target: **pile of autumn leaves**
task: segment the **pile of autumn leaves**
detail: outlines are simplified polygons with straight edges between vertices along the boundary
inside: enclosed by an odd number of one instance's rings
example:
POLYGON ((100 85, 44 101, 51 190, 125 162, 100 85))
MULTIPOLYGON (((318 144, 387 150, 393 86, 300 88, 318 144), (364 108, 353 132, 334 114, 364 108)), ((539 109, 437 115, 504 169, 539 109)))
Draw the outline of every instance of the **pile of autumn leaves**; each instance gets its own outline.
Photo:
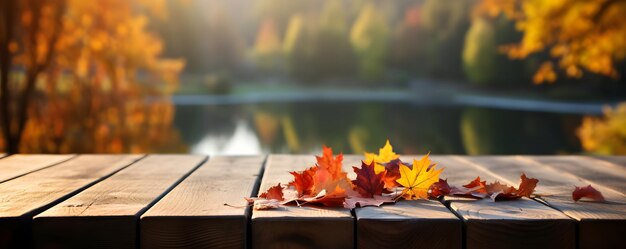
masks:
POLYGON ((400 199, 410 200, 436 198, 443 196, 459 196, 479 199, 490 198, 494 201, 517 199, 523 197, 531 197, 538 182, 537 178, 529 178, 522 174, 520 183, 517 188, 496 181, 488 184, 478 177, 462 187, 451 186, 444 180, 439 177, 444 168, 438 169, 436 164, 426 155, 419 160, 414 159, 411 165, 402 161, 394 151, 388 140, 386 145, 379 150, 379 154, 366 153, 360 168, 352 166, 357 178, 351 181, 342 168, 343 154, 334 156, 332 149, 324 146, 322 156, 316 156, 317 163, 313 166, 300 172, 290 172, 295 178, 285 186, 279 184, 270 188, 256 198, 245 198, 253 205, 255 210, 273 209, 283 205, 295 204, 299 206, 309 204, 331 207, 340 207, 351 208, 369 206, 379 206, 385 203, 393 203, 400 199), (284 187, 296 190, 283 192, 284 187))

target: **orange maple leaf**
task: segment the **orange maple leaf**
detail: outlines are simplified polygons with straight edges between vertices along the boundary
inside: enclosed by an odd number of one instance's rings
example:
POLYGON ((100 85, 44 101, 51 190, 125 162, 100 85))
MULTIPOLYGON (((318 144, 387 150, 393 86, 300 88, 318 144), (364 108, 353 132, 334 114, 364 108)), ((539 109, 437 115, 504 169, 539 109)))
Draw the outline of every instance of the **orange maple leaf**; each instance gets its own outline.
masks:
POLYGON ((342 168, 343 155, 341 153, 334 157, 332 149, 323 145, 323 152, 322 156, 316 156, 317 162, 316 167, 316 171, 313 177, 314 183, 314 192, 311 194, 317 194, 324 190, 328 193, 331 193, 335 191, 336 187, 346 190, 347 189, 352 189, 352 185, 347 176, 347 174, 342 168))
POLYGON ((306 195, 312 195, 314 190, 314 176, 316 172, 316 167, 311 167, 301 172, 290 172, 294 177, 293 181, 289 182, 288 186, 293 186, 297 191, 299 197, 306 195))
POLYGON ((271 187, 265 192, 258 196, 269 200, 273 199, 274 200, 282 201, 284 200, 283 195, 283 188, 282 188, 280 183, 279 183, 275 186, 271 187))

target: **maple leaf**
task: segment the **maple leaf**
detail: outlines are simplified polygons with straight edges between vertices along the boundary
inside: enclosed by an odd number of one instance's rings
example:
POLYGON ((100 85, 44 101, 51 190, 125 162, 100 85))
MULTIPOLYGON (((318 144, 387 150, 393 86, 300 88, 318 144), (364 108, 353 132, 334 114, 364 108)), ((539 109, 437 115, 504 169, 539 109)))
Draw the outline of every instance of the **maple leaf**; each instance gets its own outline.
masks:
POLYGON ((314 176, 316 172, 316 167, 312 167, 299 173, 294 171, 289 173, 295 177, 293 181, 289 182, 288 186, 293 186, 297 191, 299 197, 306 195, 312 195, 314 190, 314 176))
POLYGON ((522 197, 523 196, 517 195, 517 191, 514 187, 503 184, 497 181, 486 186, 487 192, 488 192, 491 199, 495 201, 497 198, 500 199, 518 199, 522 197))
POLYGON ((533 193, 536 186, 538 182, 538 179, 532 178, 527 178, 527 176, 523 173, 522 173, 519 186, 517 189, 517 195, 528 197, 533 193))
POLYGON ((316 194, 324 190, 328 193, 334 192, 336 187, 339 187, 343 189, 352 189, 352 185, 347 176, 347 173, 342 170, 343 155, 341 153, 334 157, 332 149, 323 145, 323 156, 316 156, 317 161, 315 174, 313 176, 313 182, 314 190, 312 194, 316 194))
POLYGON ((399 167, 402 162, 399 159, 395 159, 385 164, 384 165, 386 173, 384 177, 385 187, 385 188, 390 189, 391 189, 398 186, 398 184, 396 180, 400 178, 400 174, 399 167))
POLYGON ((582 198, 586 198, 590 199, 594 201, 603 202, 605 202, 605 199, 600 191, 597 190, 590 185, 583 187, 575 187, 575 189, 572 193, 572 198, 574 201, 578 201, 582 198))
POLYGON ((440 178, 439 181, 431 185, 429 193, 429 197, 436 198, 446 195, 450 194, 452 190, 447 181, 440 178))
POLYGON ((344 203, 347 196, 345 190, 338 186, 329 194, 326 190, 322 190, 317 196, 310 198, 303 198, 298 200, 307 203, 314 204, 318 204, 329 207, 344 207, 344 203))
POLYGON ((404 187, 401 195, 407 200, 418 199, 427 199, 430 186, 438 181, 439 176, 443 169, 438 170, 431 166, 431 162, 427 153, 421 160, 414 160, 412 169, 403 164, 399 165, 401 176, 397 181, 397 182, 404 187))
POLYGON ((275 200, 282 201, 284 200, 283 195, 283 188, 282 188, 280 183, 279 183, 275 186, 271 187, 265 192, 260 195, 258 196, 269 200, 275 200))
POLYGON ((381 195, 385 189, 385 183, 384 179, 386 174, 386 171, 376 174, 374 170, 375 164, 373 161, 369 165, 364 162, 362 162, 361 168, 353 167, 354 172, 357 174, 356 180, 351 181, 355 186, 358 193, 362 196, 371 198, 375 195, 381 195))
POLYGON ((377 163, 376 164, 375 169, 375 173, 377 174, 382 172, 385 171, 385 167, 382 163, 387 163, 391 161, 399 158, 399 154, 398 156, 394 151, 393 153, 393 148, 390 143, 387 139, 385 146, 379 149, 379 153, 378 154, 370 153, 365 153, 365 163, 369 165, 373 162, 377 163))

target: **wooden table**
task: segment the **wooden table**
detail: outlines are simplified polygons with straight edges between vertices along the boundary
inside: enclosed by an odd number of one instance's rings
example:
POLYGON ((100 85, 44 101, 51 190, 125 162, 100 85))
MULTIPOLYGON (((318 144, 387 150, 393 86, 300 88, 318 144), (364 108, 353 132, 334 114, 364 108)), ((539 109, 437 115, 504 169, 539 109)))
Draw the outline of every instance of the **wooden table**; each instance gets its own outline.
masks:
MULTIPOLYGON (((197 155, 13 155, 0 159, 0 248, 313 248, 626 248, 626 157, 546 156, 432 156, 433 160, 446 169, 441 176, 454 185, 464 184, 478 175, 488 181, 496 180, 516 186, 521 172, 540 180, 536 192, 548 194, 544 198, 496 202, 445 197, 441 200, 402 201, 393 205, 359 208, 355 210, 290 206, 268 211, 254 211, 245 206, 244 197, 254 196, 279 182, 285 184, 292 178, 288 171, 299 171, 315 164, 313 155, 271 155, 267 156, 209 157, 197 155), (573 186, 592 185, 603 193, 609 203, 574 202, 570 199, 573 186)), ((360 165, 361 156, 347 155, 344 161, 345 171, 352 173, 351 166, 360 165)), ((406 160, 418 156, 401 156, 406 160)))

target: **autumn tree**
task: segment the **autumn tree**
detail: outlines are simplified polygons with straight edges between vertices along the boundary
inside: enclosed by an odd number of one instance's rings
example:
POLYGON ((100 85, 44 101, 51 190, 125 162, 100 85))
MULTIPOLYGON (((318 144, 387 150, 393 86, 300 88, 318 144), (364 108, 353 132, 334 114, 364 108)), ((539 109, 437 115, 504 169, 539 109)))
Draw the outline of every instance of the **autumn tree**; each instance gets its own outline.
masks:
POLYGON ((624 15, 626 11, 626 1, 620 0, 600 0, 578 1, 574 0, 554 1, 506 0, 481 0, 475 9, 475 14, 491 17, 495 17, 503 13, 509 18, 515 21, 518 29, 524 33, 522 40, 518 43, 502 47, 509 57, 517 59, 523 59, 535 54, 545 53, 549 55, 535 73, 533 81, 537 84, 554 82, 557 78, 557 68, 561 70, 569 77, 578 78, 582 77, 585 71, 610 77, 615 79, 620 76, 615 66, 617 62, 623 61, 626 56, 626 19, 624 15))
POLYGON ((182 145, 172 126, 174 110, 168 96, 176 87, 178 74, 183 66, 183 61, 163 59, 160 55, 163 48, 160 38, 147 31, 148 18, 141 11, 147 11, 165 17, 163 1, 147 1, 103 0, 95 4, 89 1, 73 0, 30 0, 10 4, 3 2, 10 15, 2 15, 2 42, 3 56, 2 73, 12 77, 2 77, 2 97, 3 107, 11 105, 3 115, 4 138, 7 151, 62 153, 75 152, 140 152, 166 150, 180 150, 182 145))
POLYGON ((350 40, 355 51, 359 59, 359 64, 360 74, 362 78, 371 80, 381 78, 385 71, 385 61, 388 51, 389 28, 385 16, 377 10, 374 4, 370 3, 363 6, 359 14, 352 27, 350 35, 350 40))
POLYGON ((271 18, 268 18, 263 21, 259 27, 253 49, 254 56, 257 64, 263 71, 275 71, 280 69, 282 61, 282 45, 276 24, 271 18))

